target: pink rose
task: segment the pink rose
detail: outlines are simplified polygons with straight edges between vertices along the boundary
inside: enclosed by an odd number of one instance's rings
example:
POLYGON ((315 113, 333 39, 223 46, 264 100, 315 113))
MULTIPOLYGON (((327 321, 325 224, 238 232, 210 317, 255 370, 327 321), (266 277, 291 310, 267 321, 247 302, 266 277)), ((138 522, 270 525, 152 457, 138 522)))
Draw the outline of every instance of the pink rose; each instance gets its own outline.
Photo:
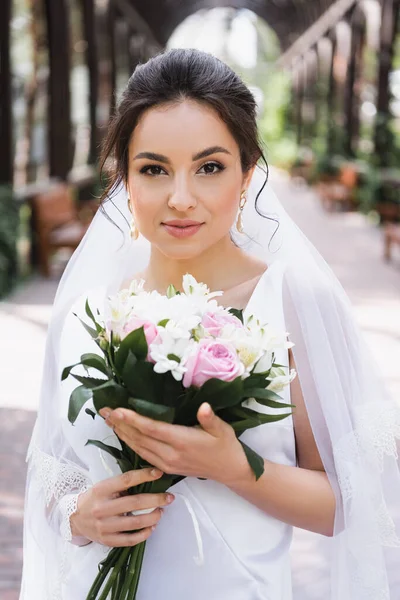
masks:
POLYGON ((215 313, 209 312, 204 315, 201 324, 205 328, 206 332, 214 337, 220 336, 223 328, 227 325, 233 325, 242 328, 243 326, 242 322, 235 316, 231 314, 227 313, 215 313))
MULTIPOLYGON (((127 335, 133 331, 142 327, 144 328, 144 332, 148 347, 154 342, 158 335, 158 331, 157 328, 153 322, 142 319, 136 318, 138 317, 133 317, 124 325, 123 330, 124 334, 127 335)), ((146 360, 150 360, 149 354, 146 360)))
POLYGON ((193 385, 200 388, 205 382, 212 378, 216 378, 228 382, 232 381, 243 373, 243 366, 238 357, 235 348, 228 343, 212 339, 201 339, 195 353, 189 356, 185 366, 187 370, 184 375, 183 380, 183 385, 187 388, 193 385))

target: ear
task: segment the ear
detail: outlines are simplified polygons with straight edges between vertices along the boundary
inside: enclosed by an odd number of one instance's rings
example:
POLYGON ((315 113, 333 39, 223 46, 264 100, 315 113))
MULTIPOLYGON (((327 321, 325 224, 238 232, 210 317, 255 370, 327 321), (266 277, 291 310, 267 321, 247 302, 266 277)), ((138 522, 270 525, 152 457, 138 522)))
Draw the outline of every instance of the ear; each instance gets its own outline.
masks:
POLYGON ((252 167, 244 174, 243 181, 242 189, 248 190, 253 174, 257 165, 255 165, 252 167))

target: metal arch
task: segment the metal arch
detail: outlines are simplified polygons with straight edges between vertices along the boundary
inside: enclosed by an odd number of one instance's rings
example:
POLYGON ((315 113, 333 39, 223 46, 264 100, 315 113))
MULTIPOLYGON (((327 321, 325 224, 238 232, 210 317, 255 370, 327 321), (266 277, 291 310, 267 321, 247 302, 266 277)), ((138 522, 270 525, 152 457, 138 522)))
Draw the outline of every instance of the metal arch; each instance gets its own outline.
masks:
POLYGON ((129 0, 125 0, 135 7, 136 11, 146 22, 159 42, 165 45, 176 27, 186 18, 192 14, 202 9, 210 9, 218 7, 230 7, 238 9, 247 8, 265 20, 276 33, 283 48, 287 48, 323 14, 329 4, 329 0, 184 0, 129 0))
POLYGON ((307 31, 299 37, 285 53, 279 59, 278 64, 283 67, 287 66, 297 55, 302 54, 313 45, 323 36, 340 20, 352 9, 358 0, 336 0, 321 16, 317 21, 313 23, 307 31))

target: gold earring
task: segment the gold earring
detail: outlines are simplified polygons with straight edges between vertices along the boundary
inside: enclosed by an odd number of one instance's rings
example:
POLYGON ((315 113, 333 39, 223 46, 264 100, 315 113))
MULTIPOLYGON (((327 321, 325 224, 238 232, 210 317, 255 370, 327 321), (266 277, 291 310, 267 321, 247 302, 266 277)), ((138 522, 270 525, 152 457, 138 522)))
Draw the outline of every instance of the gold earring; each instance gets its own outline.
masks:
POLYGON ((244 233, 242 214, 244 208, 247 201, 246 192, 246 190, 243 190, 240 197, 239 210, 239 212, 236 225, 237 231, 240 233, 244 233))
MULTIPOLYGON (((132 240, 134 241, 138 239, 139 235, 139 231, 137 227, 133 218, 132 216, 130 227, 130 235, 132 240)), ((128 196, 127 202, 129 211, 132 212, 131 209, 130 203, 130 199, 128 196)))

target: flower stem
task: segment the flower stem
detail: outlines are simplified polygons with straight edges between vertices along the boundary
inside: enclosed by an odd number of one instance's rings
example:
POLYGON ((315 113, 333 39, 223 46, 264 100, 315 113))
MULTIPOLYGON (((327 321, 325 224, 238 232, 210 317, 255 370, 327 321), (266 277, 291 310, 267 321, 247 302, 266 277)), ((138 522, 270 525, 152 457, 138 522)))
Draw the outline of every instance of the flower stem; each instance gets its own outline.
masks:
POLYGON ((99 595, 99 600, 106 600, 109 592, 113 586, 119 572, 130 552, 130 547, 125 547, 119 557, 117 562, 113 568, 111 573, 103 590, 100 596, 99 595))
POLYGON ((135 600, 138 586, 142 567, 143 560, 146 544, 146 542, 142 542, 142 543, 138 545, 138 550, 136 558, 136 563, 132 581, 127 598, 127 600, 135 600))
POLYGON ((126 571, 124 585, 122 589, 121 595, 119 600, 125 600, 127 597, 131 588, 133 579, 136 569, 137 555, 140 544, 136 545, 131 550, 129 561, 126 571))
POLYGON ((122 548, 115 548, 110 551, 106 559, 100 564, 99 568, 99 572, 94 581, 87 595, 86 600, 96 600, 97 596, 106 577, 117 561, 119 557, 122 552, 122 548))

